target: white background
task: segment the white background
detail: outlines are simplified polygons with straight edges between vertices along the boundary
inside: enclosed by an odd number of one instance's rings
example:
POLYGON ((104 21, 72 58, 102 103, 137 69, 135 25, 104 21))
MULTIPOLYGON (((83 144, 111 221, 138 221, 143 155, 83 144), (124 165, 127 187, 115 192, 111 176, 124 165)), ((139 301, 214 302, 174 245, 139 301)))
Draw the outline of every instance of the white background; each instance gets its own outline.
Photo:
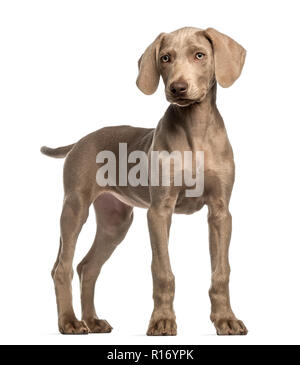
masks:
MULTIPOLYGON (((0 24, 1 218, 0 276, 1 280, 1 343, 92 344, 299 344, 300 270, 300 253, 299 230, 300 221, 299 128, 299 1, 204 1, 200 0, 128 1, 10 1, 0 2, 0 24), (231 298, 234 312, 248 326, 249 334, 244 337, 218 337, 209 319, 210 305, 208 294, 210 278, 206 208, 193 216, 175 215, 171 229, 170 246, 171 261, 176 280, 175 306, 178 326, 178 337, 148 338, 145 334, 152 309, 151 253, 145 211, 135 208, 135 220, 126 238, 104 267, 98 281, 96 299, 98 314, 109 321, 114 328, 111 334, 80 336, 63 336, 58 333, 55 294, 50 272, 57 255, 59 236, 59 219, 63 196, 62 183, 63 160, 50 159, 38 153, 40 146, 45 144, 53 147, 73 143, 86 134, 107 125, 130 124, 143 127, 155 127, 167 107, 162 84, 152 97, 140 93, 135 84, 138 57, 158 34, 189 25, 204 28, 211 26, 231 36, 247 49, 247 59, 241 78, 229 89, 218 88, 218 105, 225 122, 235 154, 236 180, 232 198, 233 232, 230 255, 231 269, 231 298)), ((93 210, 77 244, 74 268, 92 244, 95 229, 93 210)), ((78 278, 75 273, 73 285, 75 311, 80 315, 78 278)))

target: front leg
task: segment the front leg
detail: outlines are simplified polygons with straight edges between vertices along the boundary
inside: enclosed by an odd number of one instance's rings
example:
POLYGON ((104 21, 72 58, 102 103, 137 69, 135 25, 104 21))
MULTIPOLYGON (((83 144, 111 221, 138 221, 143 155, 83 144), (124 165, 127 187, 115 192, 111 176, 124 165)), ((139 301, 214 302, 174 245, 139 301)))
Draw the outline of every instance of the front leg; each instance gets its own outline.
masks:
POLYGON ((175 289, 175 279, 171 269, 168 248, 169 231, 171 222, 172 215, 177 198, 167 197, 169 198, 156 199, 159 201, 152 203, 147 215, 152 251, 152 262, 153 290, 154 308, 148 328, 147 335, 157 336, 164 335, 177 335, 177 327, 173 308, 173 304, 175 289))
POLYGON ((244 323, 236 318, 231 308, 229 292, 229 281, 230 269, 228 255, 231 234, 232 220, 231 215, 228 209, 228 203, 225 199, 215 198, 210 200, 208 205, 209 211, 208 217, 209 229, 210 251, 211 258, 212 276, 211 287, 209 292, 211 303, 211 319, 215 326, 218 335, 245 335, 248 333, 244 323))

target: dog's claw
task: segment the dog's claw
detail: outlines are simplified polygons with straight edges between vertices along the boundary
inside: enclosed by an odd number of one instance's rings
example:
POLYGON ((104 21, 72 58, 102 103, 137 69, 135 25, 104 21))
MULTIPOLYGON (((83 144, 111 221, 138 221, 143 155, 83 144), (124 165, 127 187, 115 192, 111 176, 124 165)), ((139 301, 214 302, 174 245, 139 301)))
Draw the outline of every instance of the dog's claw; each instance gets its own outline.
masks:
POLYGON ((89 332, 89 330, 87 326, 84 321, 73 320, 71 321, 63 323, 65 324, 61 324, 60 323, 59 328, 60 333, 65 334, 88 334, 89 332))
POLYGON ((86 322, 90 332, 93 333, 109 333, 111 332, 113 328, 111 326, 107 321, 102 319, 95 318, 93 319, 89 319, 84 321, 86 322))
POLYGON ((157 321, 151 321, 149 325, 149 327, 147 333, 148 336, 175 336, 177 333, 177 327, 176 323, 174 319, 161 319, 157 321))
POLYGON ((239 320, 235 319, 220 319, 214 322, 214 323, 217 333, 217 335, 245 335, 249 332, 248 331, 243 322, 239 320))

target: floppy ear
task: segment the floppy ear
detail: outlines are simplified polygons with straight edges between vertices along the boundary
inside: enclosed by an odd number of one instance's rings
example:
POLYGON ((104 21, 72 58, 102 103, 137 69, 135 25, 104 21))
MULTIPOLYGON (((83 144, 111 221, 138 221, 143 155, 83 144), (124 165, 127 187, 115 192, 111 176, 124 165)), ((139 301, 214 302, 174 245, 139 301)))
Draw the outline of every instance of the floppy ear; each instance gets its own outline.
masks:
POLYGON ((246 50, 239 44, 229 37, 223 34, 212 28, 208 28, 205 32, 206 36, 211 42, 213 46, 215 66, 215 73, 217 82, 223 87, 228 87, 232 85, 240 75, 244 64, 246 54, 246 50))
POLYGON ((157 62, 158 54, 161 41, 164 33, 161 33, 150 46, 146 49, 144 53, 140 58, 138 62, 139 72, 136 83, 139 89, 145 94, 150 95, 154 93, 158 87, 160 75, 158 70, 158 66, 157 62))

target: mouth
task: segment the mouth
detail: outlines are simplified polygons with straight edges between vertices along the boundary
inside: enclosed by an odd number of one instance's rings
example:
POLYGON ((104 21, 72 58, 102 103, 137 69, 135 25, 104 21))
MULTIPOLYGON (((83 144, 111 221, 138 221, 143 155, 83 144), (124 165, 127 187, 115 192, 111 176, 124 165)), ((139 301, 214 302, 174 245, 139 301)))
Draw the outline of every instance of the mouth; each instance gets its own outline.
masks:
POLYGON ((170 98, 170 100, 169 100, 172 104, 176 104, 180 106, 188 106, 197 102, 197 100, 193 99, 179 97, 177 98, 170 98))

